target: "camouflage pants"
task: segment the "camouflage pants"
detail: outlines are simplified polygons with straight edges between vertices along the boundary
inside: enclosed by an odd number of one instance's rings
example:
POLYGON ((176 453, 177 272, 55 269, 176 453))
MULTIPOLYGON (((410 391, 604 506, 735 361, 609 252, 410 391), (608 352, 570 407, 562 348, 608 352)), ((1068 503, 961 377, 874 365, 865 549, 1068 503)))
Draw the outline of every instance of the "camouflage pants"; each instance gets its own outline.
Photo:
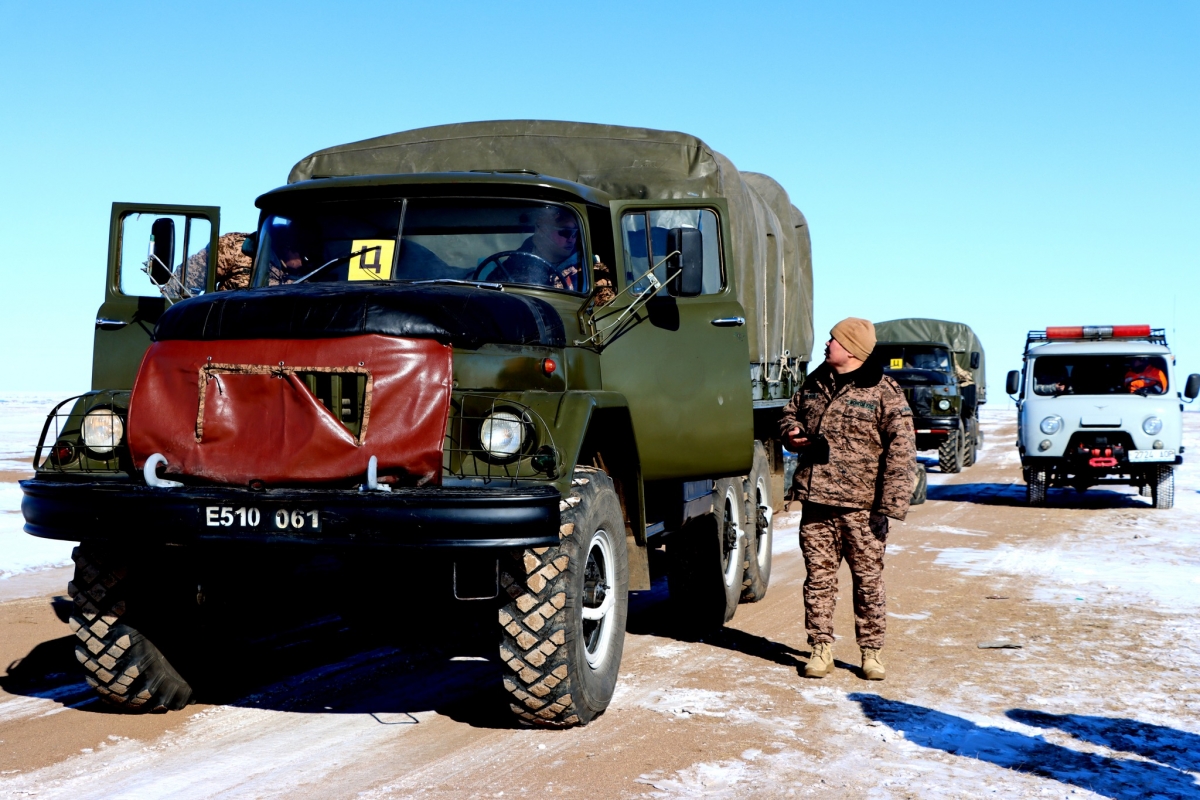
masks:
POLYGON ((833 642, 833 616, 838 589, 837 576, 843 557, 851 568, 857 641, 860 647, 883 648, 886 625, 886 597, 882 574, 888 524, 888 517, 864 510, 850 509, 805 502, 800 530, 801 546, 807 572, 804 588, 806 627, 810 644, 833 642))

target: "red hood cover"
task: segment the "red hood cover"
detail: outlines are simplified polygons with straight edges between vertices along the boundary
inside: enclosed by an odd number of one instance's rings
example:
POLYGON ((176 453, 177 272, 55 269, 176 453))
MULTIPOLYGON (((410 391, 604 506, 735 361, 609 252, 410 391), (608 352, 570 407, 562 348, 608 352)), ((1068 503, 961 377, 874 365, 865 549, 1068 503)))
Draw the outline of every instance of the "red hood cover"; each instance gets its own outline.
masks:
POLYGON ((451 387, 451 348, 432 339, 405 339, 374 334, 332 339, 288 340, 159 341, 147 351, 133 389, 128 414, 128 439, 135 466, 142 468, 150 455, 160 452, 168 461, 165 473, 190 476, 222 484, 245 485, 254 480, 270 485, 342 481, 365 475, 370 457, 377 456, 379 476, 395 475, 401 483, 421 485, 439 482, 451 387), (353 400, 352 416, 362 421, 357 438, 310 390, 305 380, 331 373, 348 385, 366 385, 362 398, 353 400))

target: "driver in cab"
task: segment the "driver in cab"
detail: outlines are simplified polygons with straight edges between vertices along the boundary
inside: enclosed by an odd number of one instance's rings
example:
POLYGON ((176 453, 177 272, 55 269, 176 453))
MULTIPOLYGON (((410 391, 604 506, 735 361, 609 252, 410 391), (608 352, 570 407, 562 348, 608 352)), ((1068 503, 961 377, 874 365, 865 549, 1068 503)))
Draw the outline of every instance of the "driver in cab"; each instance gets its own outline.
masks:
POLYGON ((1139 356, 1132 359, 1124 380, 1124 386, 1129 393, 1160 394, 1166 392, 1167 382, 1166 377, 1162 370, 1150 364, 1150 358, 1143 356, 1139 356))
POLYGON ((534 225, 534 232, 491 275, 492 279, 545 286, 576 291, 582 289, 580 232, 577 219, 569 209, 553 206, 548 206, 530 212, 529 221, 534 225))

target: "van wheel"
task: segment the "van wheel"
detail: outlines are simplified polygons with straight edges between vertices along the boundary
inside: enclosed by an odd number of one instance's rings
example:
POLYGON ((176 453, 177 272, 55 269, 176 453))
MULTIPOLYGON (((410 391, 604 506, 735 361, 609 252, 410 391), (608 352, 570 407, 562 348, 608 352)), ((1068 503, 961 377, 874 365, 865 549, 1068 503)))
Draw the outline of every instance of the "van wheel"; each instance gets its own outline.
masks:
POLYGON ((773 498, 771 492, 771 473, 765 445, 757 440, 754 444, 753 466, 746 483, 746 548, 745 571, 741 595, 741 602, 758 602, 765 597, 769 585, 772 562, 773 528, 773 498))
POLYGON ((573 473, 570 494, 560 502, 561 519, 558 545, 513 552, 511 559, 502 560, 501 579, 503 604, 498 615, 501 628, 500 657, 512 674, 505 673, 502 684, 511 697, 510 708, 524 723, 546 727, 566 727, 585 725, 607 708, 615 688, 622 655, 628 604, 628 570, 626 533, 619 501, 611 479, 603 471, 578 466, 573 473))
POLYGON ((938 452, 938 461, 941 472, 946 473, 961 473, 963 466, 963 437, 961 431, 953 431, 939 447, 938 452))
POLYGON ((918 462, 914 491, 909 505, 917 505, 925 503, 927 499, 927 475, 925 467, 922 463, 918 462))
POLYGON ((1044 506, 1046 502, 1048 475, 1046 471, 1029 469, 1026 475, 1027 503, 1031 506, 1044 506))
POLYGON ((186 706, 192 698, 193 689, 158 648, 137 628, 130 625, 129 578, 127 565, 122 558, 90 543, 85 543, 74 548, 72 555, 75 565, 74 578, 68 585, 68 593, 76 605, 68 623, 79 641, 75 646, 75 655, 86 671, 85 678, 105 702, 123 710, 133 712, 177 710, 186 706))
POLYGON ((1151 487, 1151 499, 1153 507, 1157 509, 1169 509, 1173 508, 1174 492, 1174 471, 1172 466, 1166 465, 1159 465, 1151 487))
POLYGON ((741 479, 721 479, 714 482, 714 512, 692 519, 678 532, 671 534, 667 544, 669 593, 677 621, 685 627, 700 631, 718 628, 733 618, 742 592, 746 543, 746 535, 743 521, 745 502, 741 479))

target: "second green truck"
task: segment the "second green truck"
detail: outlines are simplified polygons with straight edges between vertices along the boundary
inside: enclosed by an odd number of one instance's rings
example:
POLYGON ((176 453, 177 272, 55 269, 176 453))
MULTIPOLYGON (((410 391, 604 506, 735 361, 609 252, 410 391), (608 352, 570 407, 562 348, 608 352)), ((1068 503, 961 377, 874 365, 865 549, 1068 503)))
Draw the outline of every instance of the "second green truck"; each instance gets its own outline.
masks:
POLYGON ((913 411, 918 450, 937 450, 939 469, 945 473, 957 473, 975 463, 983 437, 979 423, 979 407, 986 402, 986 379, 983 346, 973 330, 967 324, 933 319, 907 318, 877 323, 876 330, 878 343, 876 352, 887 374, 900 384, 913 411))

